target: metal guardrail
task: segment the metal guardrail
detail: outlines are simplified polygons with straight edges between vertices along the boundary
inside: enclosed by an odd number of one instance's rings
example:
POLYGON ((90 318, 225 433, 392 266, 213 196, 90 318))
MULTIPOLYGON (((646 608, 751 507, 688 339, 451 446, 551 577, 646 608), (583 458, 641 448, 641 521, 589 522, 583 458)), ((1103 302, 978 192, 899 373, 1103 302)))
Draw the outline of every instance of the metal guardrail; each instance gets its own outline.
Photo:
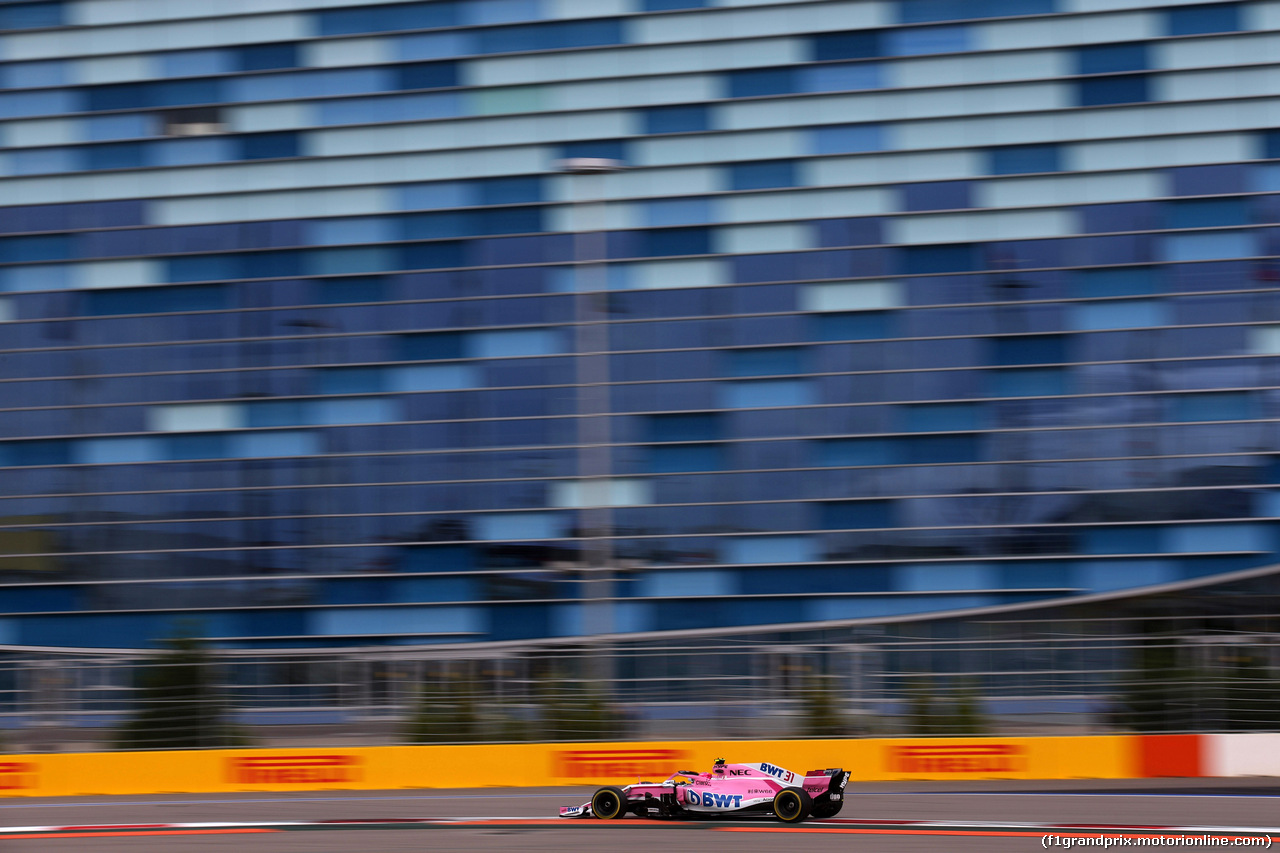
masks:
POLYGON ((431 649, 223 656, 197 647, 153 655, 17 653, 0 656, 0 748, 15 751, 512 741, 772 737, 1071 734, 1129 731, 1208 732, 1280 729, 1280 633, 1051 634, 1024 626, 992 630, 982 637, 949 640, 883 636, 804 642, 691 640, 601 647, 431 649))

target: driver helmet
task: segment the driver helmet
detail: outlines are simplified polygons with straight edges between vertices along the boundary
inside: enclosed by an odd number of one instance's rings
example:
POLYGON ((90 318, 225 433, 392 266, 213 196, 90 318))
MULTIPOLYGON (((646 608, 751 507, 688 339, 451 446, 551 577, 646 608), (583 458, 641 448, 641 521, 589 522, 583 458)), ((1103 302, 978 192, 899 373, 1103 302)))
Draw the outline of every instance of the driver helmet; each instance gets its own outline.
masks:
POLYGON ((719 775, 724 774, 726 767, 724 758, 716 758, 713 767, 713 773, 719 775))

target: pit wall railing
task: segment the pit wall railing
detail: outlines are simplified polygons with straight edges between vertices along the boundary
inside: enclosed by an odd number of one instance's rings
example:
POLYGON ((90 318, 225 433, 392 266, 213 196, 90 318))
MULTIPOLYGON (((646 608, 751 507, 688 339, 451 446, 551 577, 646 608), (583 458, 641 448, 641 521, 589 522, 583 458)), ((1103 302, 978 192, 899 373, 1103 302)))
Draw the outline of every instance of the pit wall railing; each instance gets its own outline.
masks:
POLYGON ((981 638, 852 637, 801 642, 670 640, 634 646, 347 650, 248 654, 196 647, 151 653, 0 652, 0 754, 203 748, 326 748, 440 744, 748 740, 1280 732, 1280 634, 1273 630, 1208 633, 1064 631, 1000 625, 981 638))

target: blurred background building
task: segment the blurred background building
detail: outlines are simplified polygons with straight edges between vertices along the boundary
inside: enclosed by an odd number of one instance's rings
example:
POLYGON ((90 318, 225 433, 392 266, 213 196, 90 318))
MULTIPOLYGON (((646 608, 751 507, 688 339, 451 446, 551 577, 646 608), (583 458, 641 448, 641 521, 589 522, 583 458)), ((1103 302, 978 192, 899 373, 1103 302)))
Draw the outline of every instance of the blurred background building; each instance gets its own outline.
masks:
POLYGON ((443 0, 395 4, 296 0, 71 0, 0 3, 0 645, 138 649, 187 630, 229 649, 448 644, 678 631, 825 628, 1068 601, 1100 593, 1130 599, 1266 574, 1277 564, 1280 185, 1280 1, 1153 4, 1136 0, 443 0), (601 158, 616 171, 584 175, 564 170, 568 158, 601 158))

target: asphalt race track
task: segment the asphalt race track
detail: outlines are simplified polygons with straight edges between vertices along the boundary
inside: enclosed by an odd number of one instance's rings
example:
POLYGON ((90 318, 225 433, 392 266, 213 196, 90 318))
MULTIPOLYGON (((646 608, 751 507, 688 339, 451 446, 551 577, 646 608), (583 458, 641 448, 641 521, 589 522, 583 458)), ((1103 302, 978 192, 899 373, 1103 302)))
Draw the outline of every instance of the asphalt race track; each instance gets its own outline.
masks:
POLYGON ((633 819, 611 822, 553 819, 559 805, 585 802, 591 788, 440 790, 287 794, 178 794, 165 796, 0 800, 0 850, 9 853, 87 853, 91 851, 287 851, 291 853, 391 853, 395 851, 472 851, 499 853, 607 850, 614 853, 683 849, 737 851, 1027 851, 1044 848, 1046 834, 1075 839, 1107 833, 1115 847, 1132 846, 1149 836, 1209 834, 1230 839, 1239 836, 1280 838, 1280 780, 1202 780, 1108 781, 854 784, 840 817, 789 827, 770 819, 676 822, 633 819))

